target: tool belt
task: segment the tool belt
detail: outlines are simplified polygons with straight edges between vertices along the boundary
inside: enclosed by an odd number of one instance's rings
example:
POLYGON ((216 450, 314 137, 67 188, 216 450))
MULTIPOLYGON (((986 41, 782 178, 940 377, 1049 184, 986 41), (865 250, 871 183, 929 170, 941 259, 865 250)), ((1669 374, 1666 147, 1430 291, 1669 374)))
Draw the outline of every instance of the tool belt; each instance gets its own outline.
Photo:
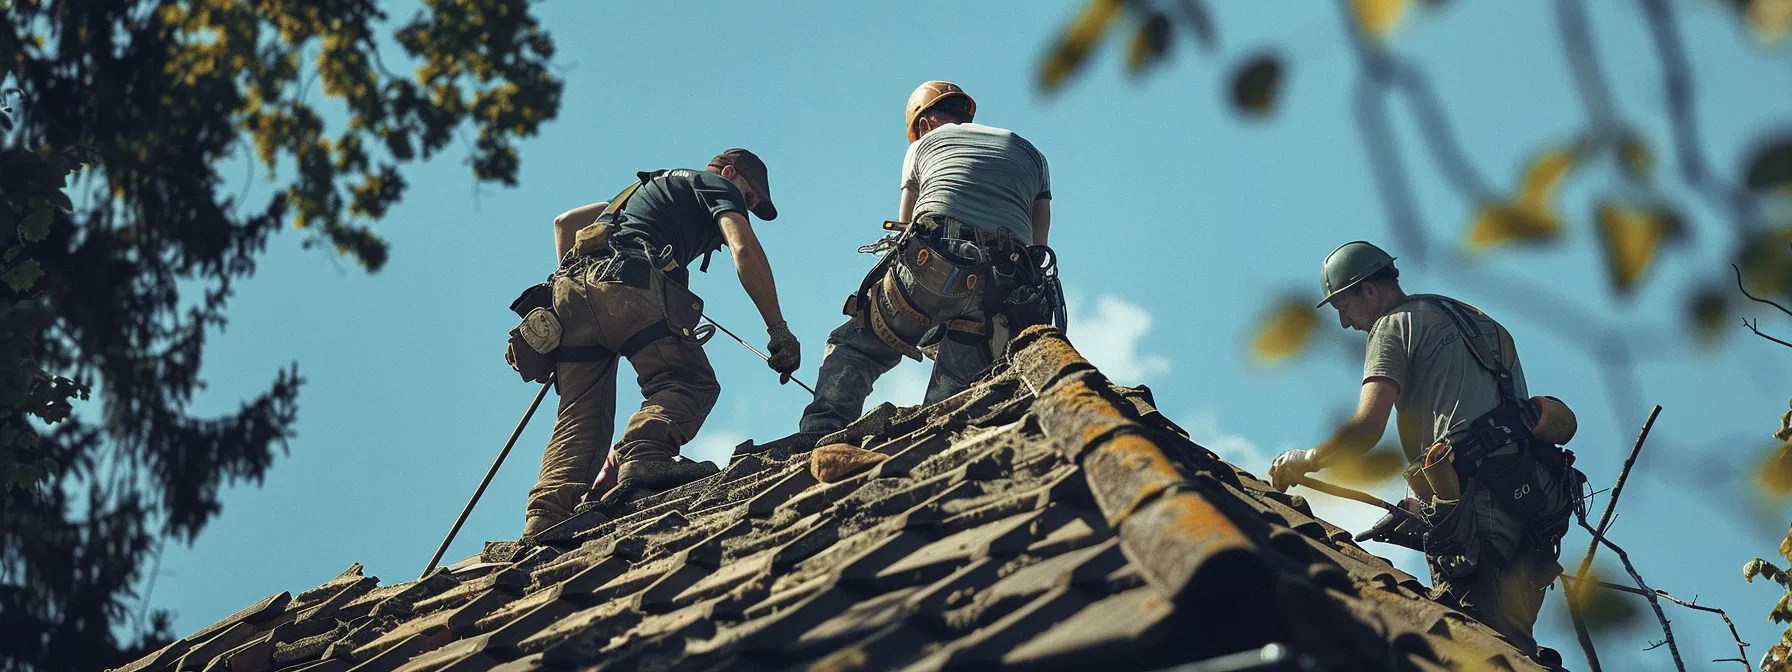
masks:
POLYGON ((989 233, 948 217, 925 216, 888 241, 886 254, 865 277, 857 292, 847 298, 842 313, 860 319, 885 345, 914 360, 936 356, 939 342, 946 339, 966 344, 998 347, 1027 326, 1053 320, 1064 323, 1062 292, 1056 278, 1055 255, 1045 246, 1022 246, 1004 229, 989 233))
POLYGON ((599 254, 573 257, 545 282, 529 287, 510 306, 523 320, 509 333, 513 367, 525 381, 541 381, 557 362, 601 362, 619 355, 627 358, 653 343, 673 336, 688 345, 701 346, 714 332, 700 325, 704 300, 667 275, 665 259, 648 251, 606 249, 599 254), (662 318, 623 336, 599 325, 599 343, 572 346, 562 342, 565 329, 555 305, 555 283, 585 282, 587 292, 605 291, 598 285, 612 283, 648 293, 635 297, 619 295, 617 300, 646 300, 655 303, 662 318))
POLYGON ((1495 377, 1500 403, 1433 447, 1407 474, 1417 491, 1420 483, 1444 501, 1461 496, 1460 485, 1472 480, 1487 488, 1497 503, 1517 519, 1529 521, 1527 537, 1534 547, 1558 550, 1572 513, 1584 511, 1585 475, 1573 467, 1574 454, 1560 446, 1573 436, 1573 415, 1564 403, 1553 397, 1519 398, 1508 360, 1515 351, 1509 336, 1496 323, 1494 333, 1485 332, 1471 319, 1480 311, 1456 300, 1431 294, 1413 297, 1433 303, 1451 318, 1476 361, 1495 377), (1549 484, 1539 480, 1539 468, 1551 477, 1549 484), (1436 492, 1446 488, 1459 490, 1455 492, 1436 492))

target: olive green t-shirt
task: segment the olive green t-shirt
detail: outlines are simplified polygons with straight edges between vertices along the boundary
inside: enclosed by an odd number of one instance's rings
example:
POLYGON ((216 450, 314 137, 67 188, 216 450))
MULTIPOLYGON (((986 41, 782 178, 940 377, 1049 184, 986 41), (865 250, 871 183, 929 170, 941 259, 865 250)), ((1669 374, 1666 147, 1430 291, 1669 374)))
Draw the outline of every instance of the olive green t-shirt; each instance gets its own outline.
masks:
MULTIPOLYGON (((1413 296, 1376 321, 1369 334, 1363 380, 1380 377, 1393 381, 1399 388, 1396 405, 1401 443, 1409 461, 1417 460, 1424 450, 1442 438, 1465 429, 1470 422, 1499 405, 1499 395, 1495 376, 1480 365, 1451 317, 1431 301, 1413 296)), ((1486 339, 1496 356, 1509 363, 1519 398, 1529 398, 1524 377, 1515 349, 1508 340, 1486 339)), ((1484 334, 1495 334, 1496 322, 1485 315, 1473 315, 1484 334)))

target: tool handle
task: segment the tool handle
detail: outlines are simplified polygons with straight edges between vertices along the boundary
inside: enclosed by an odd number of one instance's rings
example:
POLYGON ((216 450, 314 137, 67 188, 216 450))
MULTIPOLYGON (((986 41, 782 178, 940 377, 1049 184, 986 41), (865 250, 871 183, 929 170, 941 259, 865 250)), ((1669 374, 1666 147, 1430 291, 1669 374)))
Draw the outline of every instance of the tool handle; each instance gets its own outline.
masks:
POLYGON ((1328 483, 1306 476, 1300 476, 1290 479, 1292 483, 1310 488, 1322 493, 1371 505, 1385 510, 1423 523, 1423 519, 1416 514, 1401 507, 1387 502, 1368 493, 1328 483))
POLYGON ((438 563, 494 477, 554 382, 552 375, 543 384, 526 412, 485 475, 483 479, 453 525, 447 536, 431 558, 422 575, 426 576, 435 569, 438 563))

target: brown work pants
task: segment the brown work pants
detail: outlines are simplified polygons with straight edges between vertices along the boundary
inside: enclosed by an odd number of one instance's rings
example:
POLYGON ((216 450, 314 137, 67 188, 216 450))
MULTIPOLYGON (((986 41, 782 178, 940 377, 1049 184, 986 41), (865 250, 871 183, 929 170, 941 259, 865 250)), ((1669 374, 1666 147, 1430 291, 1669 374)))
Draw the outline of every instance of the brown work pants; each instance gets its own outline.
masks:
MULTIPOLYGON (((617 370, 621 356, 613 354, 599 361, 556 363, 556 389, 560 397, 554 429, 543 456, 539 480, 530 491, 524 535, 538 533, 568 518, 593 484, 606 459, 614 429, 617 370)), ((642 458, 670 459, 697 433, 719 395, 721 388, 702 348, 668 336, 647 344, 628 356, 644 398, 639 410, 631 415, 615 448, 618 464, 642 458)), ((578 272, 557 276, 554 283, 555 311, 562 324, 562 346, 600 345, 616 353, 632 337, 664 318, 662 283, 671 281, 657 271, 633 284, 621 281, 615 265, 600 262, 578 272)))

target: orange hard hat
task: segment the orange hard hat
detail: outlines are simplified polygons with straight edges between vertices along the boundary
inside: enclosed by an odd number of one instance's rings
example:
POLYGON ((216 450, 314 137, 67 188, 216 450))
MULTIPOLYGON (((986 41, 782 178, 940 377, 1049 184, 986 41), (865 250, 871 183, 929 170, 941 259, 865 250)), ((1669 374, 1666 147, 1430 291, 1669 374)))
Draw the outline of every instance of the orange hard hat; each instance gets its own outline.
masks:
POLYGON ((906 105, 906 124, 908 140, 911 144, 919 138, 914 125, 919 115, 943 100, 953 97, 961 97, 966 100, 971 117, 975 116, 976 102, 957 85, 946 81, 933 80, 925 82, 912 92, 906 105))

